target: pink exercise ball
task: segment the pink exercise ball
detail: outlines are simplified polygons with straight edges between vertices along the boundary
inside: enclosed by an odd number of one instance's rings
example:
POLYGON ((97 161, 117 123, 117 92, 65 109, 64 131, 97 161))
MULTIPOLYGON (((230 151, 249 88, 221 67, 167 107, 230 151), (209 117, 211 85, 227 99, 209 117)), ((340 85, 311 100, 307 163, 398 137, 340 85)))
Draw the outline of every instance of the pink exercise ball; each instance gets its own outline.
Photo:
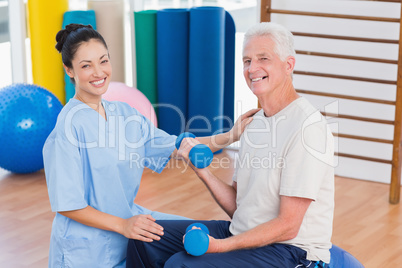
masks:
POLYGON ((144 94, 136 88, 130 87, 125 84, 121 82, 110 82, 107 92, 103 96, 104 99, 108 101, 118 101, 125 102, 132 107, 136 109, 143 115, 147 118, 157 127, 157 120, 154 108, 150 102, 144 94))

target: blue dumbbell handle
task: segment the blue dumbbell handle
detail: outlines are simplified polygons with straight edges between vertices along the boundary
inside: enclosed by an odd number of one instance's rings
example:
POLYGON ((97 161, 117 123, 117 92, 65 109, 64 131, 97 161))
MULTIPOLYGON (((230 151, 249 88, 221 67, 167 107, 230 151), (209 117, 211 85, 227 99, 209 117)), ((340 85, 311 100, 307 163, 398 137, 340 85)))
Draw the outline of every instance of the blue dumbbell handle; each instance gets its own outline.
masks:
POLYGON ((186 233, 193 229, 193 227, 195 227, 199 228, 207 234, 209 235, 209 230, 206 225, 196 222, 198 223, 194 223, 188 226, 186 230, 186 233))
POLYGON ((209 232, 208 228, 204 225, 200 223, 196 223, 187 227, 186 232, 186 234, 184 240, 184 247, 186 251, 190 254, 194 256, 200 256, 204 254, 208 249, 209 245, 209 235, 208 237, 209 232), (200 229, 196 228, 192 229, 194 226, 197 227, 202 228, 200 229))
MULTIPOLYGON (((200 168, 204 168, 208 166, 209 166, 212 161, 213 157, 213 154, 209 147, 203 144, 197 144, 190 150, 189 154, 189 158, 191 162, 195 167, 200 168)), ((188 137, 193 138, 197 137, 193 134, 188 132, 184 132, 177 137, 176 143, 175 145, 178 150, 180 146, 183 139, 188 137)))

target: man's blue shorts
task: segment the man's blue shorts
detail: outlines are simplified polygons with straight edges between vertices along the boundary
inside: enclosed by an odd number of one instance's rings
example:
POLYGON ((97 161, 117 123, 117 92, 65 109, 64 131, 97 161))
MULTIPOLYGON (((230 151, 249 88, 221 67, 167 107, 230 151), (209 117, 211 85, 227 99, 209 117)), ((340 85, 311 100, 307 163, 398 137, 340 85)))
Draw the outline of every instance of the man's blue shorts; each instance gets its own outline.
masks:
POLYGON ((262 247, 253 249, 240 250, 224 253, 211 253, 196 257, 186 253, 183 246, 183 239, 187 226, 198 221, 204 224, 208 227, 211 236, 218 239, 223 239, 232 236, 229 230, 230 221, 204 221, 182 220, 169 220, 156 222, 164 228, 164 234, 159 241, 155 241, 150 243, 137 240, 130 240, 128 244, 127 257, 127 268, 134 268, 146 267, 144 268, 157 267, 175 268, 182 267, 201 268, 216 267, 221 268, 225 267, 258 268, 256 267, 301 268, 305 267, 314 268, 325 268, 329 266, 322 262, 310 261, 306 259, 306 251, 291 245, 277 243, 262 247))

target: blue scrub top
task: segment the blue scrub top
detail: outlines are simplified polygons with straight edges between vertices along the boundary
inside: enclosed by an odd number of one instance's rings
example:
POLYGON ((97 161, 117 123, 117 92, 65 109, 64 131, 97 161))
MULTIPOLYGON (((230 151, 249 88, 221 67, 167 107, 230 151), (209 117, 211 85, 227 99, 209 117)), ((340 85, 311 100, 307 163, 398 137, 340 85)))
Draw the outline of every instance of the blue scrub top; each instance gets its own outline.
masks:
MULTIPOLYGON (((131 107, 127 103, 102 101, 106 113, 107 121, 94 110, 74 97, 65 106, 60 113, 55 127, 45 143, 43 151, 45 171, 51 208, 53 212, 77 210, 90 206, 103 212, 123 218, 128 218, 140 214, 152 214, 158 219, 178 219, 178 217, 161 213, 155 213, 134 203, 139 186, 144 166, 161 173, 175 147, 176 136, 169 135, 156 127, 136 110, 131 107)), ((49 259, 49 267, 124 267, 128 239, 120 234, 87 226, 56 213, 52 229, 49 259)))

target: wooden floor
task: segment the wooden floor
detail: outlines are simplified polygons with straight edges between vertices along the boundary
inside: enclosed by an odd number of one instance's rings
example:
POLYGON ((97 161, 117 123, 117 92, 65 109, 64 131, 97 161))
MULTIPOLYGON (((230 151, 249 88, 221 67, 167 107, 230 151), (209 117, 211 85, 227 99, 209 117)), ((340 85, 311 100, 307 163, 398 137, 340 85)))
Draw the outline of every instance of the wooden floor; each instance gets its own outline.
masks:
MULTIPOLYGON (((333 243, 347 250, 357 258, 368 268, 390 268, 401 267, 402 259, 402 210, 400 205, 389 205, 388 200, 388 185, 336 177, 336 202, 334 226, 333 243)), ((0 170, 0 267, 14 268, 27 267, 33 268, 40 267, 47 267, 47 259, 51 226, 54 215, 50 210, 45 179, 42 171, 27 175, 16 175, 0 170)), ((228 219, 221 209, 216 205, 204 186, 196 177, 191 170, 186 170, 183 164, 179 164, 176 168, 173 163, 169 163, 169 167, 160 174, 152 173, 149 169, 145 171, 142 182, 136 202, 153 210, 181 215, 196 219, 228 219)), ((226 181, 230 182, 233 171, 232 162, 225 159, 233 159, 235 152, 227 150, 216 157, 221 160, 222 168, 213 170, 216 175, 226 181)))

